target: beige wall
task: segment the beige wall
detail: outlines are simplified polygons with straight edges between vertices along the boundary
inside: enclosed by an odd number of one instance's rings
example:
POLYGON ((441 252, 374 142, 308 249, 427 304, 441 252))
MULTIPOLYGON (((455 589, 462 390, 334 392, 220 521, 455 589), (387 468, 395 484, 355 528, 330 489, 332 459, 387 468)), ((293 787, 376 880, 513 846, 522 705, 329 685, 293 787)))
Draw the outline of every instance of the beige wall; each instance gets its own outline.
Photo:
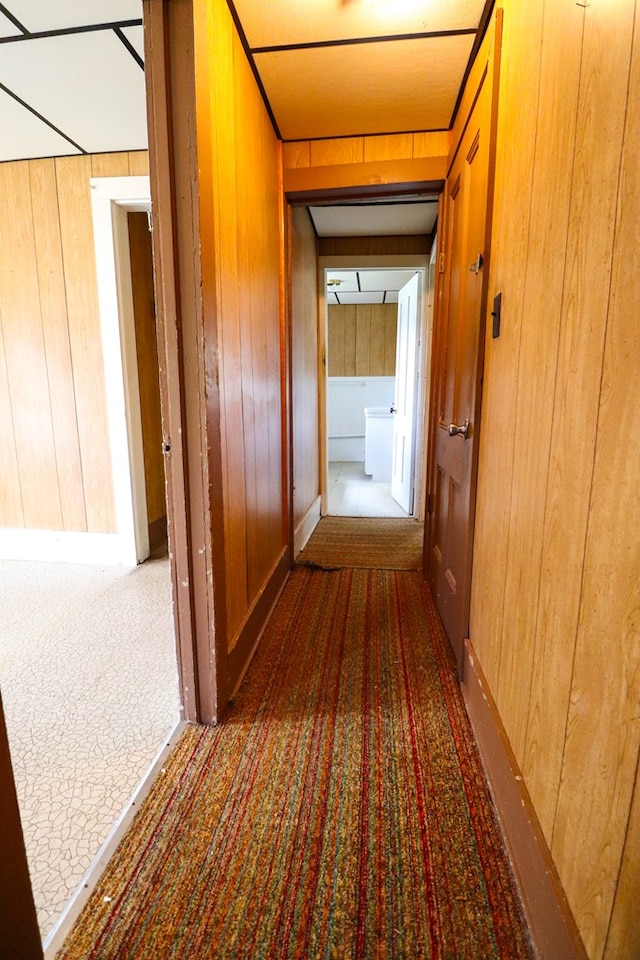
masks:
POLYGON ((2 448, 2 469, 0 473, 0 527, 86 532, 114 532, 115 526, 102 351, 89 181, 91 177, 147 174, 147 152, 139 152, 0 163, 0 319, 3 333, 0 345, 0 444, 2 448))
POLYGON ((640 282, 634 258, 640 244, 640 14, 634 0, 583 6, 549 0, 535 4, 504 0, 504 36, 500 89, 496 188, 489 298, 502 292, 502 331, 499 340, 487 339, 470 637, 485 672, 590 957, 627 960, 640 956, 640 926, 636 915, 640 882, 640 803, 636 778, 640 737, 640 497, 640 442, 636 426, 640 419, 640 282))

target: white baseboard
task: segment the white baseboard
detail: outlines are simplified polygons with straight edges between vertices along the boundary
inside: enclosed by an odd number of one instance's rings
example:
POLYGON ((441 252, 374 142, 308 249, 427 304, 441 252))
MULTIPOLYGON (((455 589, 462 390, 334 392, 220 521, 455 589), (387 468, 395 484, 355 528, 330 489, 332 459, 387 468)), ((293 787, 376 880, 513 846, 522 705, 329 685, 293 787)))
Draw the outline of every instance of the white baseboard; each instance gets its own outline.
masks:
POLYGON ((312 504, 294 532, 294 560, 306 544, 320 518, 321 504, 321 499, 319 495, 312 504))
POLYGON ((149 792, 160 770, 175 746, 182 732, 187 725, 185 721, 179 721, 163 743, 147 772, 92 862, 53 928, 43 942, 44 960, 53 960, 60 949, 94 890, 110 859, 139 809, 142 802, 149 792))
POLYGON ((135 567, 137 562, 135 545, 131 539, 114 533, 90 533, 6 528, 0 530, 0 560, 36 561, 130 566, 135 567))

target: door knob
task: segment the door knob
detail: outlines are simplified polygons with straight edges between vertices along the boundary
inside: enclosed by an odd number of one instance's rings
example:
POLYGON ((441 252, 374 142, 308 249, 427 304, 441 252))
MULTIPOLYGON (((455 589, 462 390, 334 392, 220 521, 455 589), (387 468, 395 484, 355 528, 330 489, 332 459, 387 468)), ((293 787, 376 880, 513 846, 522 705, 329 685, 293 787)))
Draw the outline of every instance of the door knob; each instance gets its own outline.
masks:
POLYGON ((449 424, 448 433, 450 437, 459 436, 466 440, 469 436, 469 428, 470 424, 467 418, 461 426, 453 423, 449 424))
POLYGON ((390 413, 395 414, 393 413, 397 413, 397 408, 395 402, 390 406, 390 413))

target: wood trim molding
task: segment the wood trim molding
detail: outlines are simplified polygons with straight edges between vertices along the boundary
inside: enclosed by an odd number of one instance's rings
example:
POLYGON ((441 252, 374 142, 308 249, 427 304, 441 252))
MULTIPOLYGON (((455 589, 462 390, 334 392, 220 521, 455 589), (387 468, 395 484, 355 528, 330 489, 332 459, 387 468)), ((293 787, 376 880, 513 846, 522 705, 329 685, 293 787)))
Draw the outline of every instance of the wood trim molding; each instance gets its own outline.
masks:
POLYGON ((513 868, 536 954, 542 960, 587 960, 587 955, 520 771, 487 683, 470 641, 465 640, 463 679, 461 686, 466 708, 477 743, 513 868))
POLYGON ((392 194, 393 185, 399 185, 408 190, 418 185, 422 187, 432 184, 436 193, 446 177, 447 156, 423 158, 363 162, 321 166, 290 168, 284 170, 284 189, 290 200, 303 201, 297 199, 297 195, 304 197, 320 191, 358 188, 360 195, 364 195, 367 187, 372 196, 378 193, 388 196, 392 194))
POLYGON ((313 502, 300 522, 297 526, 294 532, 294 547, 293 554, 294 560, 304 547, 320 519, 321 499, 319 495, 313 502))
POLYGON ((291 556, 289 546, 286 544, 244 619, 228 657, 228 688, 231 693, 231 697, 235 696, 258 646, 263 632, 288 578, 291 566, 291 556))

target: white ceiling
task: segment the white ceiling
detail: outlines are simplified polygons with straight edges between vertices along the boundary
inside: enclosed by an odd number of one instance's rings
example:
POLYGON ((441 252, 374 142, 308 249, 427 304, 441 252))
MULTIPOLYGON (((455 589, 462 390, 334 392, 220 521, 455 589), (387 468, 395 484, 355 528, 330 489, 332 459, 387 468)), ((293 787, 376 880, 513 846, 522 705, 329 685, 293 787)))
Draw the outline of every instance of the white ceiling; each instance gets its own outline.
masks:
POLYGON ((416 271, 411 269, 391 269, 383 270, 369 269, 339 270, 326 270, 327 305, 344 305, 374 303, 397 303, 399 290, 415 275, 416 271))
POLYGON ((143 149, 147 147, 141 0, 1 0, 0 12, 0 160, 21 159, 87 153, 143 149))
POLYGON ((437 215, 437 200, 427 202, 417 202, 362 204, 353 203, 310 207, 309 209, 318 237, 380 236, 425 235, 432 233, 437 215))

